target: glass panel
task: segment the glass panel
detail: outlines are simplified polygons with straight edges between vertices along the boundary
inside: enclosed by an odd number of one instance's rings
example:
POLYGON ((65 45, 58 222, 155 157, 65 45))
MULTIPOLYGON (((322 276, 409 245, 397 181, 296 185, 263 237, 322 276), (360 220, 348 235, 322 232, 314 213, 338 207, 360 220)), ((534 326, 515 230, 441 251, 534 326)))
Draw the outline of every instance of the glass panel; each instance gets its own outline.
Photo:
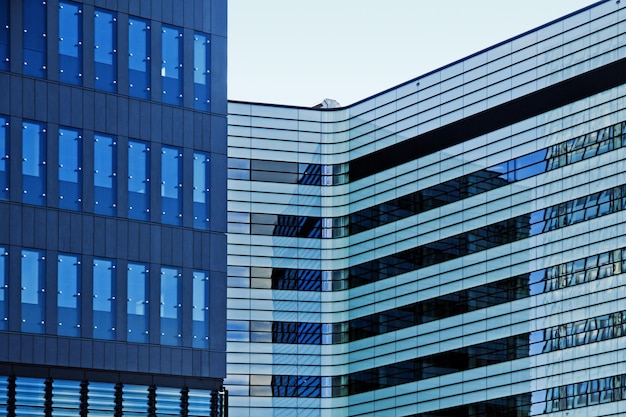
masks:
POLYGON ((52 408, 54 416, 66 417, 73 417, 80 415, 81 385, 79 381, 59 380, 54 380, 52 384, 53 388, 53 395, 52 408))
POLYGON ((194 417, 207 416, 211 415, 211 393, 210 391, 195 389, 190 389, 188 395, 188 405, 189 417, 194 417))
POLYGON ((23 74, 42 78, 46 78, 46 33, 47 29, 46 22, 46 0, 23 0, 23 74))
POLYGON ((45 329, 45 259, 43 251, 22 250, 21 275, 21 311, 22 319, 21 330, 24 332, 37 333, 44 333, 45 329))
POLYGON ((194 36, 194 107, 199 110, 210 111, 210 41, 208 35, 197 33, 194 36))
POLYGON ((163 267, 161 270, 161 292, 160 296, 161 340, 162 344, 177 346, 181 345, 181 328, 182 328, 180 311, 181 307, 181 292, 182 285, 180 272, 176 269, 163 267))
POLYGON ((116 282, 115 265, 113 261, 102 259, 94 259, 93 272, 93 338, 113 340, 115 338, 116 286, 116 282))
POLYGON ((209 296, 209 278, 207 273, 196 271, 193 274, 193 300, 192 323, 193 340, 192 343, 193 347, 202 348, 208 348, 209 316, 209 308, 208 304, 209 296))
POLYGON ((129 57, 129 95, 140 98, 150 99, 150 27, 148 21, 131 17, 129 20, 129 35, 128 39, 129 57))
POLYGON ((127 292, 128 336, 127 340, 131 342, 137 342, 144 343, 148 342, 149 316, 148 300, 147 298, 149 293, 148 288, 149 283, 148 274, 149 272, 147 266, 140 264, 133 264, 129 263, 128 267, 127 284, 127 292))
POLYGON ((9 124, 7 118, 0 117, 0 199, 7 200, 9 199, 9 179, 8 175, 9 171, 9 167, 8 163, 9 157, 9 151, 8 147, 9 141, 9 124))
POLYGON ((45 183, 46 177, 46 130, 42 124, 27 122, 23 122, 22 147, 22 171, 23 202, 31 204, 46 205, 45 183))
POLYGON ((7 301, 8 291, 8 268, 7 257, 8 253, 5 247, 0 247, 0 330, 7 330, 8 326, 8 305, 7 301))
POLYGON ((171 388, 158 387, 156 392, 157 394, 157 405, 156 416, 181 416, 181 400, 180 402, 181 395, 180 390, 171 388))
POLYGON ((162 26, 162 56, 161 67, 162 89, 162 101, 169 104, 182 105, 183 78, 182 74, 182 29, 174 27, 162 26))
POLYGON ((15 412, 15 416, 40 416, 44 415, 45 391, 45 383, 44 379, 20 377, 16 379, 15 404, 16 407, 15 412))
POLYGON ((129 162, 128 169, 129 174, 128 185, 129 217, 134 219, 145 220, 149 219, 150 184, 149 180, 150 166, 150 157, 149 153, 150 149, 147 143, 136 141, 129 141, 129 147, 128 158, 129 162))
POLYGON ((78 85, 82 85, 82 10, 79 4, 67 2, 59 2, 59 80, 66 83, 78 85))
POLYGON ((193 181, 193 199, 194 221, 194 227, 202 229, 208 229, 209 215, 209 185, 210 181, 209 172, 209 158, 207 154, 198 152, 194 152, 193 181))
POLYGON ((0 0, 0 70, 9 70, 9 44, 10 46, 9 37, 9 0, 0 0))
POLYGON ((115 384, 98 382, 89 382, 88 415, 92 417, 109 417, 115 415, 115 384))
POLYGON ((117 22, 115 13, 100 10, 96 10, 94 20, 94 54, 95 64, 94 68, 95 76, 95 88, 101 90, 115 92, 117 85, 117 65, 116 34, 117 22))
POLYGON ((117 189, 116 185, 117 163, 117 141, 112 137, 99 134, 95 134, 94 139, 94 212, 99 214, 112 215, 116 215, 116 197, 117 189))
POLYGON ((180 225, 182 221, 182 154, 180 149, 163 146, 162 149, 161 191, 162 203, 162 221, 169 224, 180 225))
POLYGON ((0 417, 5 417, 8 415, 7 410, 8 390, 9 386, 8 379, 5 375, 0 378, 0 417))
POLYGON ((123 412, 124 416, 146 416, 148 409, 148 386, 127 385, 129 384, 123 386, 123 412))
POLYGON ((67 336, 80 336, 80 326, 81 320, 80 307, 81 289, 80 260, 78 256, 64 255, 59 254, 58 257, 58 280, 57 285, 58 327, 57 334, 67 336))
POLYGON ((59 131, 59 153, 58 157, 59 163, 59 207, 74 210, 81 210, 82 206, 82 137, 78 131, 61 128, 59 131))

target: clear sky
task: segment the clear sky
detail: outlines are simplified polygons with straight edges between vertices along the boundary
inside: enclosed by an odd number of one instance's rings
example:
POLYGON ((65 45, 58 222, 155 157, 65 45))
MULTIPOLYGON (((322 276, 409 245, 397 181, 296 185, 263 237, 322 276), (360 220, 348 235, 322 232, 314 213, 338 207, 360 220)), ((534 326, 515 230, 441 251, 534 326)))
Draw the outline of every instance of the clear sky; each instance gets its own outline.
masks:
POLYGON ((459 59, 596 2, 591 0, 293 0, 229 0, 228 65, 228 78, 229 99, 311 107, 326 98, 332 98, 344 105, 353 103, 459 59))

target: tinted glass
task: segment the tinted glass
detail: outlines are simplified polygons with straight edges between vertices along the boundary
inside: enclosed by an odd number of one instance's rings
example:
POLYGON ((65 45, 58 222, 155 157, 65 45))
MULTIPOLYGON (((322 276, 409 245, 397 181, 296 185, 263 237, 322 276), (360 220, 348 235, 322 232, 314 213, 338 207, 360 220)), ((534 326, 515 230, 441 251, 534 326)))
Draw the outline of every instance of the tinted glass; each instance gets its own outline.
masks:
POLYGON ((46 200, 46 130, 42 124, 27 122, 23 122, 22 127, 22 172, 23 202, 29 204, 46 205, 46 200))
POLYGON ((9 25, 9 0, 0 0, 0 70, 9 70, 9 34, 10 30, 9 25))
POLYGON ((82 85, 82 9, 80 5, 68 2, 59 2, 59 80, 66 83, 78 85, 82 85))
POLYGON ((93 270, 93 338, 114 340, 115 336, 116 296, 116 282, 115 265, 112 260, 98 259, 94 259, 93 270))
POLYGON ((8 145, 9 141, 9 126, 7 118, 0 117, 0 199, 5 200, 9 198, 9 175, 8 177, 9 169, 8 161, 9 153, 8 145))
POLYGON ((196 271, 193 274, 193 310, 192 314, 193 324, 192 330, 193 334, 193 347, 202 348, 208 348, 209 314, 209 308, 208 304, 209 296, 209 278, 207 273, 196 271))
POLYGON ((210 111, 210 41, 208 35, 197 33, 194 36, 194 107, 199 110, 210 111))
POLYGON ((59 131, 58 152, 59 170, 59 207, 74 210, 81 210, 82 204, 82 137, 78 131, 69 129, 61 128, 59 131))
POLYGON ((161 329, 161 343, 166 345, 179 346, 181 343, 181 332, 182 328, 181 317, 181 303, 182 281, 179 270, 172 268, 161 268, 161 282, 160 311, 161 321, 160 325, 161 329))
POLYGON ((94 54, 95 64, 94 68, 95 76, 95 88, 101 90, 115 92, 117 89, 117 62, 116 39, 117 22, 115 13, 102 10, 96 10, 94 18, 94 54))
POLYGON ((46 35, 47 30, 46 19, 46 0, 23 0, 23 74, 42 78, 46 78, 46 53, 47 49, 46 44, 47 40, 46 35))
POLYGON ((202 229, 208 229, 209 215, 209 183, 210 179, 209 174, 209 158, 207 154, 196 152, 194 154, 193 177, 193 201, 194 223, 194 227, 202 229))
POLYGON ((117 188, 117 160, 116 156, 117 150, 117 141, 112 137, 99 134, 94 134, 94 212, 99 214, 112 215, 116 215, 117 200, 116 196, 117 188))
POLYGON ((135 97, 147 99, 150 98, 150 29, 149 22, 145 20, 132 17, 129 20, 129 34, 128 38, 129 60, 129 94, 135 97))
POLYGON ((183 74, 182 71, 182 29, 168 26, 163 26, 162 31, 162 52, 161 67, 162 89, 162 101, 169 104, 182 105, 183 74))
POLYGON ((77 256, 63 255, 58 255, 58 276, 57 289, 58 325, 57 334, 67 336, 80 336, 80 323, 81 319, 80 308, 81 304, 80 302, 81 296, 80 261, 77 256))
POLYGON ((130 218, 145 220, 149 220, 150 184, 149 176, 150 170, 150 149, 147 143, 136 141, 129 141, 128 150, 128 197, 129 209, 128 214, 130 218))
POLYGON ((163 146, 161 151, 162 155, 161 162, 161 181, 162 221, 169 224, 180 225, 182 222, 182 154, 180 149, 163 146))
POLYGON ((143 343, 148 342, 149 319, 148 292, 148 287, 149 283, 148 276, 148 270, 146 266, 141 264, 133 264, 129 263, 128 267, 127 282, 127 311, 128 329, 127 340, 130 342, 138 342, 143 343))
POLYGON ((22 318, 21 331, 33 333, 45 333, 45 257, 43 252, 30 250, 22 250, 21 275, 21 312, 22 318))

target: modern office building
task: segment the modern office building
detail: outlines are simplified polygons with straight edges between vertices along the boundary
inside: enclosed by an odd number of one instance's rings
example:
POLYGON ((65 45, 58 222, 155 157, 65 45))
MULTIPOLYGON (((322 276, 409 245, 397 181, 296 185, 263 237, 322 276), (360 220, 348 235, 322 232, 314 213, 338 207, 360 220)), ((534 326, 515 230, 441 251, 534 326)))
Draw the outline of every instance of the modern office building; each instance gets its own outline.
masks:
POLYGON ((226 111, 226 0, 19 0, 0 0, 0 416, 48 415, 138 416, 143 415, 222 416, 226 400, 222 387, 226 371, 225 340, 226 295, 226 111))
POLYGON ((282 416, 370 416, 453 417, 506 416, 626 416, 626 139, 626 4, 610 0, 598 3, 347 107, 306 108, 242 102, 229 103, 228 263, 228 379, 231 417, 282 416))

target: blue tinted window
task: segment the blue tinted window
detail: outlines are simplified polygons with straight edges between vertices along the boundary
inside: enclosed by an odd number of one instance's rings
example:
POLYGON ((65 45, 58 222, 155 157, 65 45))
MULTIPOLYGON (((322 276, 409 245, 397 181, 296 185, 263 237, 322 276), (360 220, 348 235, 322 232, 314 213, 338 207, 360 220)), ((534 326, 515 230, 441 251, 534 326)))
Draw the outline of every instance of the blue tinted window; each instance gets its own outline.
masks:
POLYGON ((104 417, 105 416, 115 416, 115 401, 116 393, 115 384, 112 383, 96 382, 89 381, 89 386, 88 415, 104 417))
POLYGON ((127 340, 131 342, 138 342, 143 343, 148 342, 149 319, 148 296, 148 287, 149 283, 147 266, 140 264, 136 264, 128 263, 127 286, 127 309, 128 331, 127 340))
POLYGON ((0 117, 0 198, 5 200, 9 198, 9 179, 8 175, 9 171, 9 167, 8 163, 9 157, 9 151, 8 147, 9 139, 9 125, 7 119, 0 117))
POLYGON ((144 386, 124 384, 123 389, 123 416, 140 417, 148 416, 148 386, 144 386))
POLYGON ((115 264, 112 260, 98 259, 94 259, 93 270, 93 338, 114 340, 115 336, 116 286, 115 264))
POLYGON ((95 82, 95 88, 107 91, 115 92, 117 85, 117 62, 116 39, 116 31, 117 23, 115 14, 101 10, 96 10, 94 21, 94 34, 95 82))
POLYGON ((46 205, 46 146, 46 130, 42 124, 27 122, 23 122, 22 127, 22 172, 23 202, 31 204, 46 205))
POLYGON ((162 31, 162 56, 161 67, 162 89, 162 101, 171 104, 182 105, 183 76, 182 75, 182 30, 174 27, 163 26, 162 31))
POLYGON ((129 20, 129 35, 128 39, 129 57, 129 94, 135 97, 148 99, 150 96, 150 27, 148 21, 131 17, 129 20))
POLYGON ((181 390, 176 388, 158 387, 156 392, 157 396, 157 416, 181 416, 181 390))
POLYGON ((182 282, 180 271, 176 269, 163 267, 161 270, 161 276, 160 317, 161 343, 167 345, 179 346, 181 343, 181 330, 182 326, 181 319, 181 302, 182 282))
POLYGON ((194 271, 193 276, 193 296, 192 324, 193 339, 192 343, 193 347, 202 348, 208 348, 209 307, 208 303, 209 297, 209 278, 207 273, 194 271))
POLYGON ((15 416, 38 416, 45 415, 44 410, 45 399, 44 395, 46 387, 44 379, 20 377, 16 379, 15 402, 15 416))
POLYGON ((59 2, 59 81, 77 85, 82 85, 82 9, 78 4, 67 2, 59 2))
POLYGON ((182 220, 182 155, 180 149, 163 146, 162 149, 161 186, 162 208, 162 221, 169 224, 180 225, 182 220))
POLYGON ((117 160, 116 156, 117 150, 117 144, 115 138, 99 134, 94 134, 94 212, 99 214, 112 215, 116 215, 117 171, 117 160))
POLYGON ((129 145, 128 159, 129 163, 128 168, 128 195, 129 209, 128 214, 130 218, 145 220, 149 220, 150 182, 149 178, 150 168, 150 161, 149 148, 147 143, 136 141, 129 141, 129 145))
POLYGON ((9 0, 0 0, 0 70, 9 70, 9 44, 10 46, 9 37, 9 0))
POLYGON ((82 166, 81 162, 82 148, 82 137, 78 131, 69 129, 61 128, 59 131, 58 155, 59 167, 59 207, 72 210, 81 210, 82 206, 82 166))
POLYGON ((7 257, 8 253, 5 247, 0 247, 0 330, 7 330, 8 316, 8 306, 7 301, 8 291, 8 268, 7 257))
POLYGON ((21 275, 21 314, 22 320, 21 327, 21 331, 33 333, 44 333, 45 329, 45 257, 42 251, 26 250, 22 250, 21 275))
POLYGON ((210 110, 210 41, 208 35, 196 33, 194 36, 194 106, 196 109, 208 111, 210 110))
POLYGON ((194 227, 202 229, 208 229, 209 215, 209 158, 207 154, 198 152, 194 152, 193 179, 193 203, 194 227))
POLYGON ((211 396, 211 392, 206 390, 190 389, 188 395, 188 410, 190 416, 207 416, 211 414, 211 407, 212 401, 211 396))
POLYGON ((52 409, 52 416, 77 416, 81 415, 80 411, 81 405, 81 383, 78 381, 64 380, 54 379, 52 383, 53 394, 52 409))
POLYGON ((46 22, 46 0, 23 0, 23 74, 42 78, 46 78, 46 33, 47 29, 46 22))
POLYGON ((80 292, 81 294, 80 286, 81 282, 80 275, 80 262, 78 256, 64 255, 59 254, 58 257, 58 278, 57 287, 58 327, 57 334, 67 336, 80 336, 80 323, 81 319, 80 310, 80 292))

